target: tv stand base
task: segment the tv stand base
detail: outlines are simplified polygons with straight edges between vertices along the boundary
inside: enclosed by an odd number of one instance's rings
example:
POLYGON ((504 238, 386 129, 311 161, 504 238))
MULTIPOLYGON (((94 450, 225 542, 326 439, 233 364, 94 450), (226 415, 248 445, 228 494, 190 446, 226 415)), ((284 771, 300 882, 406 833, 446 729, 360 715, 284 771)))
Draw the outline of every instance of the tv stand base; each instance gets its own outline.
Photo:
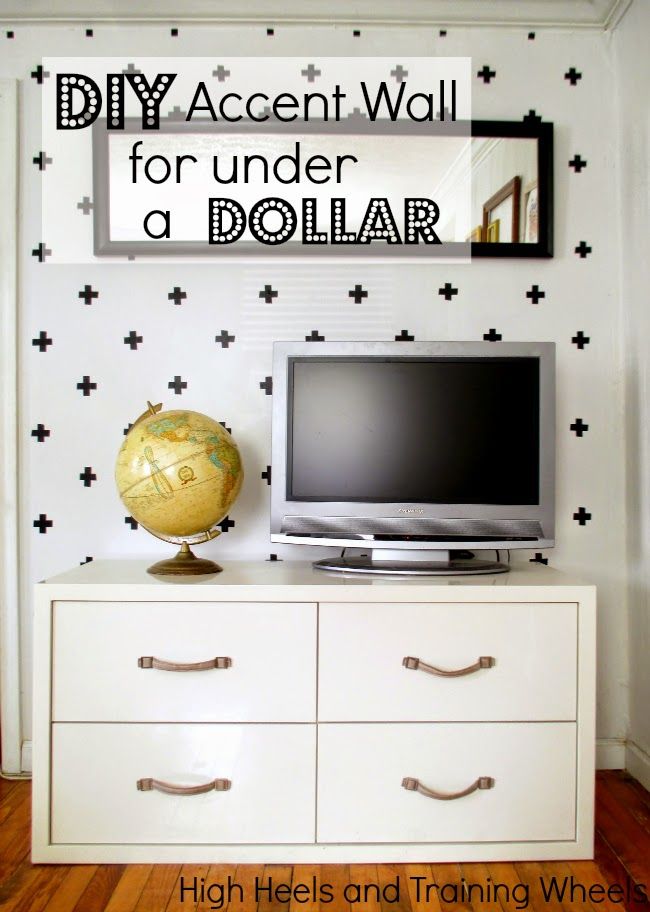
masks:
POLYGON ((452 559, 448 550, 413 550, 373 549, 369 555, 321 559, 313 564, 315 569, 346 573, 428 576, 438 575, 449 576, 461 576, 473 574, 482 575, 509 572, 509 566, 500 562, 474 559, 452 559))

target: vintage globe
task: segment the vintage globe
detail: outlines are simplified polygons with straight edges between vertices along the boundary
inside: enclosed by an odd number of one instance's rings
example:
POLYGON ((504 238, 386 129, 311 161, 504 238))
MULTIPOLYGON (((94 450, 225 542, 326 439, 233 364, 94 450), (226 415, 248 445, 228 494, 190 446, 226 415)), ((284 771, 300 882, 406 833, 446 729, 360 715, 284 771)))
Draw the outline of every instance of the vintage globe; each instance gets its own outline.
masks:
POLYGON ((218 422, 203 414, 188 410, 160 411, 161 406, 148 404, 148 409, 136 421, 127 434, 118 454, 115 474, 119 495, 129 514, 148 531, 159 538, 182 546, 174 559, 159 562, 148 570, 153 573, 194 573, 217 572, 221 569, 215 562, 198 559, 192 553, 188 545, 208 540, 220 534, 216 526, 229 512, 240 491, 243 479, 243 470, 239 450, 233 438, 218 422))

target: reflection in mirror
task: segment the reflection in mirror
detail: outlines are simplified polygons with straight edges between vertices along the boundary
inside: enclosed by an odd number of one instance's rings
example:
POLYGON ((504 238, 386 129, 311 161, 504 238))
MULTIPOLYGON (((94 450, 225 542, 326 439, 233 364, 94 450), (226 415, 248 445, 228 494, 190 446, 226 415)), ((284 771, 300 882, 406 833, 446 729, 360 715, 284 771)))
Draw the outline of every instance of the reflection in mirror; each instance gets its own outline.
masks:
POLYGON ((473 228, 469 240, 490 243, 538 243, 537 221, 538 143, 536 139, 503 137, 472 137, 472 182, 471 207, 473 228))

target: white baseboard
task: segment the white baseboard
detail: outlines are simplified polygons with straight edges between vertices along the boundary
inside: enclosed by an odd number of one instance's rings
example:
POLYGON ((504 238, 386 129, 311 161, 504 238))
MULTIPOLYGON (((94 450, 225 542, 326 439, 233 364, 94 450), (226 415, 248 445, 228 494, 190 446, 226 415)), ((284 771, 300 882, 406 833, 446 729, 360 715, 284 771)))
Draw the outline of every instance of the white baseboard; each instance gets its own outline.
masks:
POLYGON ((646 789, 650 790, 650 755, 632 741, 628 741, 626 748, 626 770, 643 785, 646 789))
POLYGON ((32 741, 25 741, 22 743, 21 754, 21 771, 24 773, 32 773, 32 741))
POLYGON ((596 769, 624 769, 626 766, 626 743, 624 739, 597 739, 596 744, 596 769))

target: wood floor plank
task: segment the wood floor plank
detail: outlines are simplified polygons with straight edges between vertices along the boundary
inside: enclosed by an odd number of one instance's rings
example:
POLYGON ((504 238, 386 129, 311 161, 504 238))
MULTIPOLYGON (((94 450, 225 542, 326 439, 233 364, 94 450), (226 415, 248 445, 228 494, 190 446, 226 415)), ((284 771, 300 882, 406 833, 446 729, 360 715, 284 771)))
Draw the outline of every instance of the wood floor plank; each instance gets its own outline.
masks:
POLYGON ((431 867, 436 881, 440 888, 440 903, 442 912, 472 912, 472 906, 463 898, 462 887, 462 873, 459 864, 443 864, 433 863, 431 867), (453 894, 457 897, 454 902, 450 900, 453 894))
POLYGON ((290 903, 290 895, 285 894, 284 886, 292 884, 292 866, 278 865, 265 865, 261 881, 261 889, 259 901, 257 906, 258 912, 288 912, 290 903), (275 892, 282 885, 280 893, 275 892), (266 890, 270 886, 270 892, 266 890), (282 898, 287 895, 287 899, 282 898))
POLYGON ((93 877, 97 869, 97 865, 74 865, 68 870, 64 879, 52 896, 45 907, 45 912, 72 912, 81 896, 93 877))
POLYGON ((546 895, 544 891, 548 886, 552 877, 562 877, 553 862, 516 862, 515 868, 521 881, 529 885, 530 894, 536 907, 547 912, 562 912, 561 902, 551 895, 546 895))
POLYGON ((611 776, 599 785, 599 789, 604 788, 613 795, 620 806, 628 811, 633 818, 648 835, 650 842, 650 794, 643 795, 643 787, 628 776, 622 773, 615 777, 611 776))
POLYGON ((236 882, 241 885, 243 898, 241 900, 234 895, 233 900, 229 907, 228 912, 250 912, 256 908, 257 904, 255 897, 255 884, 257 879, 263 877, 264 869, 264 865, 250 865, 238 865, 236 869, 236 882))
POLYGON ((442 912, 438 893, 434 886, 435 878, 430 864, 405 864, 404 869, 412 912, 442 912))
MULTIPOLYGON (((105 908, 104 912, 133 912, 137 905, 141 894, 153 868, 153 865, 141 864, 133 864, 125 867, 121 876, 117 882, 105 908)), ((85 912, 81 907, 75 912, 85 912)))
MULTIPOLYGON (((301 864, 293 866, 292 884, 293 894, 289 906, 290 912, 318 912, 320 906, 319 899, 320 870, 318 865, 309 865, 301 864), (308 890, 300 890, 300 894, 296 895, 295 891, 298 885, 304 885, 308 890)), ((227 912, 234 912, 230 908, 227 912)))
POLYGON ((491 887, 491 877, 486 864, 482 863, 462 863, 460 867, 461 873, 467 892, 467 898, 475 912, 494 912, 496 904, 493 899, 491 887))
POLYGON ((612 789, 612 783, 608 782, 600 789, 596 819, 596 826, 606 834, 607 841, 616 853, 626 871, 638 883, 650 884, 650 836, 634 818, 626 807, 621 804, 616 789, 612 789))
MULTIPOLYGON (((345 865, 323 864, 321 867, 321 883, 331 885, 331 891, 333 895, 333 901, 327 902, 323 899, 320 903, 320 910, 329 910, 329 912, 350 912, 351 906, 349 902, 344 896, 344 891, 345 887, 350 881, 350 865, 345 865)), ((260 908, 259 912, 263 912, 260 908)))
POLYGON ((410 899, 408 891, 403 882, 403 866, 396 864, 380 864, 376 866, 377 878, 380 889, 380 907, 383 912, 411 912, 410 899))
POLYGON ((33 866, 38 873, 28 890, 24 891, 17 902, 11 907, 13 912, 42 912, 61 884, 69 871, 69 866, 60 865, 53 868, 46 866, 33 866))
POLYGON ((210 864, 206 878, 206 892, 203 900, 199 900, 197 907, 197 912, 209 912, 219 903, 214 901, 219 897, 221 891, 223 894, 223 901, 220 912, 224 912, 228 907, 227 889, 230 877, 230 883, 234 882, 236 873, 236 866, 223 864, 210 864), (212 887, 211 891, 207 890, 208 885, 212 887))
POLYGON ((36 880, 39 874, 39 869, 31 864, 28 858, 25 857, 22 862, 11 871, 11 874, 2 879, 0 886, 0 907, 3 911, 9 909, 19 901, 23 895, 28 894, 36 880))
POLYGON ((100 865, 79 899, 75 908, 75 912, 106 912, 110 900, 125 870, 125 865, 100 865))
POLYGON ((530 887, 522 880, 513 864, 508 862, 490 862, 487 866, 496 894, 499 905, 503 912, 520 912, 524 909, 528 912, 542 912, 543 907, 538 906, 531 895, 530 887))
POLYGON ((138 902, 135 908, 135 912, 160 912, 164 910, 170 899, 181 869, 181 865, 163 864, 156 864, 153 868, 140 895, 138 902))
POLYGON ((594 898, 597 902, 589 903, 586 908, 595 912, 621 912, 621 904, 612 902, 607 896, 606 891, 609 885, 607 879, 596 863, 592 861, 572 861, 567 864, 575 878, 589 890, 594 889, 594 898))
POLYGON ((209 871, 209 865, 185 864, 181 866, 166 906, 162 907, 165 912, 195 912, 202 883, 206 884, 209 871), (192 899, 195 894, 197 896, 196 900, 192 899))

